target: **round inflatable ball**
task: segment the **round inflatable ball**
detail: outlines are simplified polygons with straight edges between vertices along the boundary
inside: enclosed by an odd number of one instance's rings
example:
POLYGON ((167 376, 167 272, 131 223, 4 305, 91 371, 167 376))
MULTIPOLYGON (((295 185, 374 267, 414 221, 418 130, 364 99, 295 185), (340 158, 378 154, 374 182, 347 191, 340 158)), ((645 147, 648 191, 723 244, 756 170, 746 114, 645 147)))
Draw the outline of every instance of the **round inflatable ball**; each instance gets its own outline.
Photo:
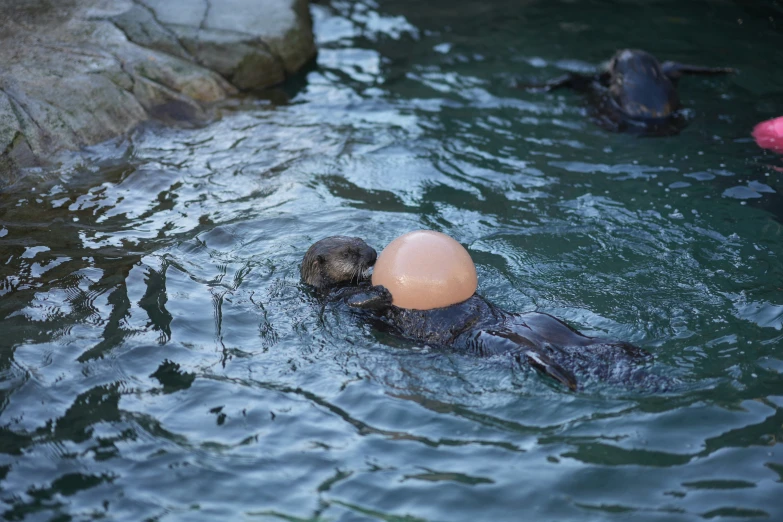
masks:
POLYGON ((407 233, 393 240, 380 254, 373 269, 372 281, 373 285, 382 285, 389 290, 393 298, 393 304, 402 308, 424 310, 444 307, 464 301, 472 296, 477 288, 477 278, 475 266, 468 252, 457 241, 445 234, 433 231, 421 230, 407 233))

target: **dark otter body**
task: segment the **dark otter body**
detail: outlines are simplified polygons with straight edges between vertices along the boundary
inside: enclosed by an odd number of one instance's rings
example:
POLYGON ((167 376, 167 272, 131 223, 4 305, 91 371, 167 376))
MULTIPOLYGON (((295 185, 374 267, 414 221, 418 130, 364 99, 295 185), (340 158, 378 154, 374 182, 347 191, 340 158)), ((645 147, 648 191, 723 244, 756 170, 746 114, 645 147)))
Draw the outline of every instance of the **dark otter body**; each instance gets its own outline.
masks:
POLYGON ((685 125, 686 119, 682 112, 676 83, 683 74, 695 74, 710 75, 732 73, 732 68, 713 68, 681 64, 667 61, 661 64, 655 57, 643 51, 626 49, 617 52, 604 72, 590 76, 572 73, 538 86, 527 86, 533 89, 549 91, 565 87, 588 93, 594 116, 598 124, 612 131, 625 131, 651 135, 676 135, 685 125))
POLYGON ((501 309, 475 294, 468 300, 448 307, 431 310, 409 310, 390 305, 379 320, 400 336, 424 343, 478 356, 512 354, 521 363, 530 365, 573 389, 578 388, 578 381, 588 377, 616 383, 641 382, 650 376, 639 367, 640 363, 651 361, 652 357, 648 352, 627 343, 605 340, 586 336, 548 314, 534 312, 514 314, 501 309))
POLYGON ((578 387, 577 377, 593 377, 609 382, 637 384, 660 389, 666 389, 670 383, 643 370, 639 364, 653 359, 648 352, 627 343, 611 341, 585 336, 548 314, 538 313, 512 314, 497 307, 475 294, 466 301, 447 307, 429 310, 402 309, 393 305, 391 295, 383 286, 373 286, 365 281, 353 286, 340 286, 345 280, 325 286, 313 284, 324 278, 313 271, 315 260, 319 269, 330 272, 329 281, 335 281, 341 269, 348 278, 359 272, 364 273, 375 260, 374 254, 361 258, 370 265, 348 268, 340 260, 371 247, 357 238, 329 237, 314 244, 305 256, 302 266, 302 281, 315 287, 331 301, 344 303, 380 327, 401 337, 432 346, 480 356, 511 354, 522 364, 528 364, 573 389, 578 387))

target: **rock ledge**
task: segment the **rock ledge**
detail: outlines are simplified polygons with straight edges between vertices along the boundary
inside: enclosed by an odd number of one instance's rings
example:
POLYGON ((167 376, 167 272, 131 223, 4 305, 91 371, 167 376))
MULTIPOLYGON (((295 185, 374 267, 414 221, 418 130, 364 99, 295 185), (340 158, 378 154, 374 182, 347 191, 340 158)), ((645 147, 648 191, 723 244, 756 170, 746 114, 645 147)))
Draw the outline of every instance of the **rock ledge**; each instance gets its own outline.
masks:
POLYGON ((280 82, 316 55, 307 0, 83 0, 0 0, 3 16, 0 22, 0 182, 16 168, 42 165, 59 151, 76 149, 122 135, 149 118, 190 121, 205 118, 204 107, 242 90, 260 89, 280 82))

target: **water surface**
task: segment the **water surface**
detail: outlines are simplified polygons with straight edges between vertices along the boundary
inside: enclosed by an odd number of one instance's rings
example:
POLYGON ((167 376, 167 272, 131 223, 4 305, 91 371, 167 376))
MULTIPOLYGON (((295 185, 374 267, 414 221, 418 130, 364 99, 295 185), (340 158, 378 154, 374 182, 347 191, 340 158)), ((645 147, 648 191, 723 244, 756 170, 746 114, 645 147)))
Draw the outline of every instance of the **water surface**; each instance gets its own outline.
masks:
POLYGON ((97 146, 67 163, 49 182, 23 184, 0 196, 0 509, 5 520, 492 520, 782 520, 783 414, 783 215, 781 158, 758 149, 748 135, 754 123, 783 113, 783 45, 775 3, 707 2, 334 1, 312 6, 320 52, 317 65, 266 98, 247 98, 224 104, 221 118, 199 130, 147 126, 125 140, 97 146), (320 303, 299 282, 299 261, 311 242, 334 233, 360 236, 379 249, 403 232, 420 228, 440 230, 463 242, 478 265, 480 293, 511 311, 547 311, 589 334, 630 340, 655 354, 657 371, 676 375, 683 385, 669 395, 591 385, 576 395, 509 361, 447 355, 390 337, 320 303), (589 71, 621 47, 641 47, 664 59, 740 69, 736 77, 684 78, 679 90, 692 122, 678 137, 646 139, 605 132, 589 120, 583 98, 574 93, 531 94, 512 87, 521 78, 539 81, 573 70, 589 71))

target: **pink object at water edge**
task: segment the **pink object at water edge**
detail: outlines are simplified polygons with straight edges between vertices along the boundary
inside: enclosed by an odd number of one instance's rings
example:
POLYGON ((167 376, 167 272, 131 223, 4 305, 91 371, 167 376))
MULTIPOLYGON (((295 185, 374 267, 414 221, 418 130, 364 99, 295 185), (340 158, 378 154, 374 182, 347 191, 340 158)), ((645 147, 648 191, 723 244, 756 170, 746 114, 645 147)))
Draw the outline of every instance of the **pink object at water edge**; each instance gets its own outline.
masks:
POLYGON ((752 135, 755 139, 758 146, 778 153, 783 154, 783 117, 780 117, 762 122, 756 125, 753 130, 752 135))
POLYGON ((427 230, 419 230, 404 234, 391 242, 380 254, 373 269, 372 281, 373 285, 382 285, 390 291, 394 305, 402 308, 424 310, 445 307, 464 301, 472 296, 477 288, 477 276, 475 266, 467 250, 449 235, 427 230))

